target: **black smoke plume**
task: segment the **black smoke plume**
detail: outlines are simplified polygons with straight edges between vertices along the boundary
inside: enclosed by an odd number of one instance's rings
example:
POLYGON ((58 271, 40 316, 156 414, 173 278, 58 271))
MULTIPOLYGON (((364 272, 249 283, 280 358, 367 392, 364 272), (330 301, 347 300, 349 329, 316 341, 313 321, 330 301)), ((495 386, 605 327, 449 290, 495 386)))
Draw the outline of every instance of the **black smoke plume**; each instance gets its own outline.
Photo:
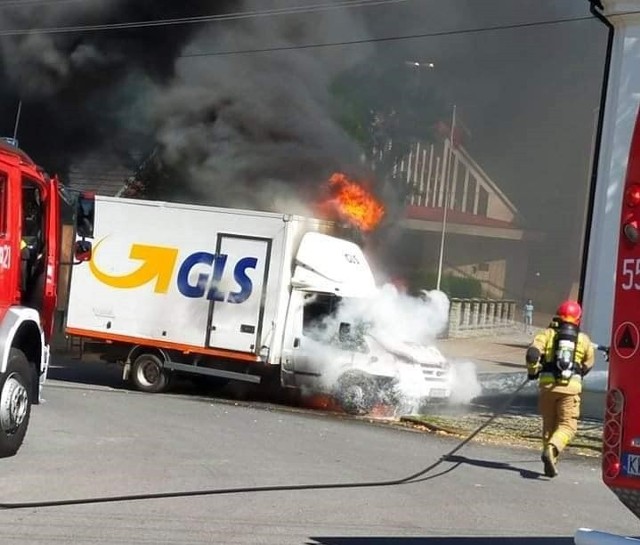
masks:
MULTIPOLYGON (((4 134, 11 134, 14 114, 20 99, 23 105, 18 137, 22 147, 47 169, 65 175, 73 164, 90 155, 115 155, 131 169, 153 153, 152 183, 155 197, 212 204, 300 212, 300 204, 314 200, 333 171, 340 170, 363 176, 362 151, 333 119, 329 89, 334 77, 363 59, 369 48, 350 48, 345 56, 306 49, 295 49, 295 45, 366 36, 366 30, 351 10, 332 10, 307 16, 293 15, 248 18, 214 23, 68 33, 30 33, 0 38, 0 64, 4 82, 0 92, 1 116, 4 134), (288 50, 236 55, 219 55, 223 52, 275 48, 288 50)), ((1 7, 0 30, 33 29, 152 20, 261 10, 292 5, 281 1, 237 0, 83 0, 1 7)))

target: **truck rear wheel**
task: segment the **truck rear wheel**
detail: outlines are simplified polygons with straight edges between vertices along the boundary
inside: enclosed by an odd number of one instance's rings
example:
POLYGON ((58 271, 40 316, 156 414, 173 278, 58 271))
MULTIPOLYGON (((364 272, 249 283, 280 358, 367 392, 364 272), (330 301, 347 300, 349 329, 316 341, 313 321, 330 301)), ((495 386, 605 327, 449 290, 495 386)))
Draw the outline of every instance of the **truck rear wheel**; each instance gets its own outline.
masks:
POLYGON ((377 387, 375 379, 363 372, 352 370, 346 372, 339 378, 334 392, 334 396, 337 400, 344 411, 349 414, 356 415, 364 415, 369 413, 375 405, 378 398, 377 387))
POLYGON ((136 388, 142 391, 152 393, 159 393, 165 391, 169 385, 169 376, 167 370, 164 369, 162 361, 156 356, 152 354, 142 354, 135 359, 132 366, 131 378, 136 388))
POLYGON ((6 372, 0 376, 0 458, 10 457, 16 454, 23 442, 29 423, 32 401, 31 397, 33 372, 25 354, 18 349, 11 347, 6 372))

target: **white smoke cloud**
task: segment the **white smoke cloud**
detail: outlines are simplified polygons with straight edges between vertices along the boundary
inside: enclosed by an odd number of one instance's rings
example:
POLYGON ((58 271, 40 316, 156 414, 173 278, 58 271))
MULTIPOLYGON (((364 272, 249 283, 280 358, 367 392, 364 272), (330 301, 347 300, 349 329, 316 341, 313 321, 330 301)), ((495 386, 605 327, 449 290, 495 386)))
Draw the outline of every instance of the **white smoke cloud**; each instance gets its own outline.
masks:
POLYGON ((452 380, 452 392, 450 402, 454 404, 467 404, 480 395, 482 391, 482 387, 478 379, 476 369, 475 363, 468 361, 459 361, 452 364, 452 371, 453 375, 452 380))
MULTIPOLYGON (((394 406, 397 414, 414 414, 431 411, 427 399, 438 394, 437 390, 450 389, 449 403, 467 403, 481 392, 473 364, 457 363, 451 367, 437 348, 437 337, 447 329, 449 310, 449 300, 443 292, 433 290, 420 297, 413 297, 386 283, 370 298, 343 298, 333 313, 324 317, 307 332, 303 344, 305 349, 307 370, 322 376, 308 382, 308 391, 319 390, 341 398, 346 390, 345 385, 360 381, 361 388, 357 393, 367 398, 374 395, 380 403, 394 406), (439 373, 447 380, 441 381, 432 376, 427 382, 425 372, 439 373), (340 337, 340 329, 349 323, 348 335, 340 337), (428 371, 416 361, 430 364, 428 371)), ((306 300, 308 305, 317 303, 317 295, 306 300)))
POLYGON ((345 322, 352 322, 363 321, 371 324, 371 334, 382 342, 392 347, 394 341, 424 344, 432 343, 438 335, 444 332, 448 324, 449 306, 449 301, 446 295, 442 292, 435 290, 428 292, 428 298, 419 298, 411 296, 399 290, 392 284, 384 284, 372 300, 364 299, 357 299, 351 300, 339 307, 336 319, 345 322))

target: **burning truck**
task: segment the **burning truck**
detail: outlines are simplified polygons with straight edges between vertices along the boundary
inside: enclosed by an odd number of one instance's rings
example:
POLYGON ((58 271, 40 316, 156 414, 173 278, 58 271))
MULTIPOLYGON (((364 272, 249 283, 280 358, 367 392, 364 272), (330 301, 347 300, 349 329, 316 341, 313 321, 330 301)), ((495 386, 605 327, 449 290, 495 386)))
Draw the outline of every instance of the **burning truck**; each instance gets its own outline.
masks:
MULTIPOLYGON (((187 374, 208 378, 220 384, 230 381, 272 385, 274 377, 280 386, 329 393, 348 413, 365 414, 380 402, 394 402, 401 379, 399 368, 415 369, 414 387, 422 398, 447 398, 451 392, 450 369, 436 348, 411 345, 400 339, 385 343, 360 320, 341 321, 339 310, 353 301, 375 306, 377 290, 371 269, 360 246, 338 235, 336 222, 293 215, 96 196, 90 213, 92 258, 75 268, 70 282, 66 334, 102 343, 104 359, 123 364, 123 377, 145 392, 162 392, 169 387, 173 374, 187 374)), ((361 230, 371 229, 385 212, 364 190, 341 175, 332 176, 333 204, 340 215, 348 215, 361 230)))

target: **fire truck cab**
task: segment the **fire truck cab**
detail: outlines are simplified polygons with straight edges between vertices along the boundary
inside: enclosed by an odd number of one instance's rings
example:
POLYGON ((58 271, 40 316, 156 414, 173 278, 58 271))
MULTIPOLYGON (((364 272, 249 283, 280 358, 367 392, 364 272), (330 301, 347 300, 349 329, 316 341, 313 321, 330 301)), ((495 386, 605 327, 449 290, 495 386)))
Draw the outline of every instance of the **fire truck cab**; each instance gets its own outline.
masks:
MULTIPOLYGON (((40 391, 47 375, 57 296, 60 263, 61 223, 61 190, 57 178, 51 178, 17 147, 0 140, 0 457, 15 456, 23 441, 28 427, 32 404, 40 403, 40 391)), ((78 241, 76 261, 90 258, 90 249, 84 241, 78 241)))
MULTIPOLYGON (((596 338, 610 337, 607 389, 605 400, 602 457, 602 477, 605 484, 631 512, 640 518, 640 384, 638 377, 640 357, 640 193, 640 0, 589 0, 592 14, 606 26, 609 33, 599 125, 595 144, 593 193, 583 298, 585 310, 583 321, 596 338)), ((629 543, 630 539, 581 528, 574 537, 577 545, 629 543)))

